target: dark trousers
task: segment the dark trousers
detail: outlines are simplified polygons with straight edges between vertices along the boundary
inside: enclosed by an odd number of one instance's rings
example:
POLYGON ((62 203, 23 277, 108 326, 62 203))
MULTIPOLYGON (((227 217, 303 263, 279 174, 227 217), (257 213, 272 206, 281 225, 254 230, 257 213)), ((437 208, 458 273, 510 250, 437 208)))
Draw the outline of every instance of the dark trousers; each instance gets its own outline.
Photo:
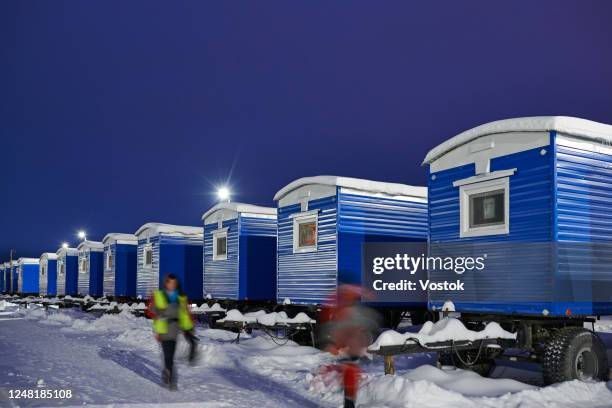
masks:
MULTIPOLYGON (((177 340, 166 340, 161 342, 161 344, 164 356, 164 367, 173 377, 174 371, 174 357, 176 350, 177 340)), ((190 347, 189 359, 191 360, 195 357, 196 347, 196 339, 194 335, 189 332, 183 332, 185 338, 188 342, 190 347)))
POLYGON ((167 370, 172 377, 174 366, 173 368, 174 357, 176 349, 176 340, 166 340, 161 342, 164 358, 164 366, 166 370, 167 370))

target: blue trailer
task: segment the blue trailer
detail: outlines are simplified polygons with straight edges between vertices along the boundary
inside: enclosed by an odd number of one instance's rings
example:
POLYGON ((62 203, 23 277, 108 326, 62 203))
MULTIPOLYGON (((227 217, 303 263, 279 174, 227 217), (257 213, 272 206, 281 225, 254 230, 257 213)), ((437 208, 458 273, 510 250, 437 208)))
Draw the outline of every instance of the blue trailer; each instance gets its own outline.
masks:
POLYGON ((102 242, 85 240, 78 245, 79 268, 78 287, 78 295, 83 296, 88 295, 94 297, 98 297, 102 295, 103 289, 103 278, 104 258, 103 260, 104 248, 102 242))
POLYGON ((24 257, 18 259, 17 264, 19 279, 18 293, 25 295, 38 295, 39 291, 39 258, 22 258, 24 257))
POLYGON ((138 229, 135 234, 138 238, 136 295, 143 298, 150 296, 152 291, 160 287, 166 274, 173 273, 179 278, 185 292, 190 299, 201 299, 203 292, 202 274, 203 258, 203 227, 182 226, 156 223, 147 223, 138 229))
MULTIPOLYGON (((320 305, 329 300, 338 287, 339 283, 360 285, 362 277, 362 261, 364 244, 372 242, 396 243, 403 242, 425 242, 427 238, 427 188, 394 183, 379 182, 354 178, 331 176, 317 176, 298 179, 281 189, 273 199, 278 202, 277 278, 277 298, 279 303, 305 305, 320 305)), ((413 310, 415 316, 425 309, 425 297, 421 299, 406 299, 405 310, 413 310)))
POLYGON ((137 256, 138 238, 134 234, 112 233, 108 233, 104 238, 102 242, 104 246, 104 276, 103 291, 105 296, 136 298, 136 290, 137 256))
POLYGON ((4 277, 4 288, 3 292, 8 293, 12 292, 11 276, 11 272, 10 263, 8 262, 3 263, 4 269, 4 273, 3 271, 4 277))
POLYGON ((11 278, 11 292, 15 294, 19 294, 19 279, 18 266, 17 261, 12 261, 10 269, 11 273, 10 272, 11 278))
POLYGON ((5 267, 3 262, 1 265, 0 263, 0 293, 4 293, 5 291, 5 267))
POLYGON ((40 255, 39 270, 39 294, 42 296, 57 296, 57 254, 47 252, 40 255))
POLYGON ((66 248, 62 247, 56 252, 57 258, 57 296, 76 296, 78 293, 78 271, 79 267, 78 265, 79 253, 77 248, 66 248))
POLYGON ((276 208, 271 208, 239 203, 223 202, 214 206, 205 213, 202 218, 204 225, 204 273, 203 278, 205 295, 217 299, 236 301, 263 302, 275 301, 276 295, 276 235, 277 223, 276 208))
MULTIPOLYGON (((431 150, 423 162, 428 166, 430 255, 440 251, 456 255, 477 255, 486 257, 484 270, 465 272, 460 278, 466 283, 463 291, 430 291, 430 308, 438 310, 449 300, 467 325, 477 327, 485 321, 496 321, 519 334, 516 346, 528 351, 528 360, 543 362, 545 382, 554 382, 569 379, 605 379, 608 374, 606 354, 600 339, 582 326, 596 315, 612 314, 612 273, 609 268, 612 238, 612 147, 612 126, 572 117, 529 117, 496 121, 465 131, 431 150)), ((455 280, 458 276, 452 271, 429 271, 433 280, 455 280)))

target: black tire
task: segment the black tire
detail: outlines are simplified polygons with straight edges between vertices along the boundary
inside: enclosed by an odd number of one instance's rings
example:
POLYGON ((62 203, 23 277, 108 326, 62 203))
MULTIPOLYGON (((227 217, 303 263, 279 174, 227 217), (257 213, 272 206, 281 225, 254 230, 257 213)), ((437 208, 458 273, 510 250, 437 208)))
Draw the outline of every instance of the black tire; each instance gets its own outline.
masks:
POLYGON ((543 358, 543 379, 546 384, 550 384, 578 379, 583 381, 594 380, 607 381, 609 372, 607 355, 605 346, 596 334, 586 329, 579 327, 566 327, 553 332, 546 343, 543 358))

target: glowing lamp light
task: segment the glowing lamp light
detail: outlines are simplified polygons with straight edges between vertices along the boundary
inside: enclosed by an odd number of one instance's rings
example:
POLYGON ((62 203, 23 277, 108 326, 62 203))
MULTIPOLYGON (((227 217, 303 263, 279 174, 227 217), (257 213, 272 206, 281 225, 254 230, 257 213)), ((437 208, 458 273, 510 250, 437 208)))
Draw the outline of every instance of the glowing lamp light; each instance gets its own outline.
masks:
POLYGON ((220 201, 229 201, 230 197, 230 190, 226 187, 222 187, 217 190, 217 195, 220 201))
POLYGON ((83 240, 86 238, 86 234, 85 231, 82 230, 78 232, 78 237, 83 240))
POLYGON ((67 249, 69 247, 68 243, 64 243, 66 242, 62 243, 62 247, 63 249, 67 249))

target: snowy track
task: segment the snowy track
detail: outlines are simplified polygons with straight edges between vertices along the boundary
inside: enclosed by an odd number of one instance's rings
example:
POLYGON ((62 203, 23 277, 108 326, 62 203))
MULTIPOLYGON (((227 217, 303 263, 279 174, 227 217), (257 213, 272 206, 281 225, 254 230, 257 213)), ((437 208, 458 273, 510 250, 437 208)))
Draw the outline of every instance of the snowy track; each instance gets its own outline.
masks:
MULTIPOLYGON (((290 342, 284 346, 276 346, 266 335, 245 336, 239 345, 232 343, 235 334, 225 331, 200 328, 200 359, 194 368, 185 363, 186 344, 179 344, 178 352, 179 392, 171 392, 159 386, 161 359, 158 344, 152 339, 149 321, 124 313, 117 315, 105 315, 99 318, 73 310, 63 310, 47 314, 41 310, 30 309, 2 316, 5 320, 0 321, 0 406, 117 406, 240 407, 337 407, 342 403, 338 374, 333 368, 333 358, 328 354, 290 342), (72 389, 74 396, 71 400, 9 400, 8 389, 37 389, 72 389)), ((359 401, 361 407, 538 407, 609 406, 612 396, 605 384, 568 383, 546 388, 537 388, 540 373, 532 367, 497 367, 495 375, 506 379, 484 379, 470 372, 459 370, 443 371, 431 366, 416 366, 434 361, 434 355, 424 354, 397 358, 398 376, 382 376, 382 363, 380 357, 362 365, 365 375, 359 401)))

